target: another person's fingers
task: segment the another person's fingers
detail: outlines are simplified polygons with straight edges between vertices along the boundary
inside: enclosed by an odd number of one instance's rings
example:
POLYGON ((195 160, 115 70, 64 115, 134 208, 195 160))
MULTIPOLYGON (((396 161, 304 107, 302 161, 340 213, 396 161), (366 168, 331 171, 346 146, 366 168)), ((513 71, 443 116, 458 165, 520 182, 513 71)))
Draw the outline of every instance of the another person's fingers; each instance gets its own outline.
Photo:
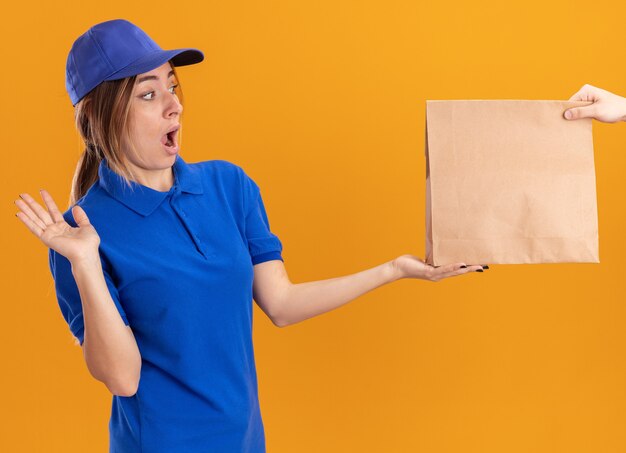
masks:
POLYGON ((594 86, 585 83, 569 100, 572 101, 583 101, 594 102, 594 104, 587 106, 568 109, 564 112, 564 116, 567 120, 586 118, 593 118, 597 113, 597 109, 595 104, 599 99, 600 89, 594 86))
POLYGON ((595 103, 590 105, 581 107, 577 107, 569 109, 564 112, 564 117, 569 120, 571 119, 594 118, 597 114, 597 108, 595 103))
POLYGON ((590 106, 574 107, 564 111, 563 115, 566 120, 574 120, 582 118, 591 118, 608 123, 612 123, 620 121, 626 121, 626 99, 606 90, 586 84, 579 91, 570 98, 570 100, 592 102, 590 106))
POLYGON ((588 84, 586 84, 578 90, 574 95, 570 97, 569 101, 591 101, 595 102, 598 98, 598 93, 599 89, 598 88, 588 84))

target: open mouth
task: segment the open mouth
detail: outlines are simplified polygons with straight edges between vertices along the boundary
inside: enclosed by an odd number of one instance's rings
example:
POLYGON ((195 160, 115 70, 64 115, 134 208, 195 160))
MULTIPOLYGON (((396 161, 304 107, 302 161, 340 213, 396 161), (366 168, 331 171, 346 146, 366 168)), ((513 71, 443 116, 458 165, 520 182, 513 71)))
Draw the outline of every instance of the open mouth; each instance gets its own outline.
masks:
POLYGON ((169 132, 162 137, 161 142, 166 148, 171 149, 176 149, 178 145, 177 142, 177 136, 178 130, 173 131, 169 132))

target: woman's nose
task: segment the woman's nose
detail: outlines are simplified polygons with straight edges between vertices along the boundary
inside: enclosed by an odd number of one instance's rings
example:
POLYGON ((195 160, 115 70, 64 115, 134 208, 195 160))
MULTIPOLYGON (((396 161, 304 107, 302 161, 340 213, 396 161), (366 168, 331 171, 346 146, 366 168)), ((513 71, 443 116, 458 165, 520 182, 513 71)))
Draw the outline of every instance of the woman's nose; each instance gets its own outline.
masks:
POLYGON ((171 95, 170 99, 169 97, 169 102, 166 108, 166 116, 169 116, 173 114, 173 113, 177 113, 179 115, 182 113, 183 107, 178 98, 176 95, 171 95))

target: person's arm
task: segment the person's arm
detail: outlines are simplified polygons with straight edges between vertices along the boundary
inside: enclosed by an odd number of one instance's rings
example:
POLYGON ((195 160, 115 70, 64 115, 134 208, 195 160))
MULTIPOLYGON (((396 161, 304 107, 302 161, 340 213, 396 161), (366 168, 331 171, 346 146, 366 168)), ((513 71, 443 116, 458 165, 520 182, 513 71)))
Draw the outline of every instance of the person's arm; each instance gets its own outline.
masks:
POLYGON ((78 335, 83 337, 82 348, 87 366, 93 377, 104 383, 114 395, 129 396, 135 393, 138 386, 141 367, 141 356, 134 336, 129 326, 125 325, 115 305, 105 279, 99 254, 100 239, 95 229, 90 223, 85 211, 79 205, 72 207, 72 214, 78 227, 72 227, 67 223, 50 195, 43 189, 41 195, 48 209, 48 212, 28 194, 23 194, 14 202, 20 210, 16 215, 44 244, 56 253, 53 265, 56 285, 60 292, 60 297, 71 299, 73 303, 73 311, 78 311, 82 303, 82 320, 74 314, 76 322, 84 324, 84 332, 77 328, 78 335), (80 295, 80 305, 76 299, 76 288, 80 295))
POLYGON ((412 255, 403 255, 393 260, 353 274, 329 279, 295 284, 291 283, 281 260, 272 260, 254 265, 253 298, 277 327, 285 327, 330 311, 339 307, 376 288, 403 278, 416 278, 435 282, 447 278, 473 272, 481 272, 489 266, 473 265, 458 263, 437 267, 429 265, 412 255))
POLYGON ((131 396, 135 394, 138 387, 141 368, 141 356, 131 328, 124 323, 114 304, 104 278, 99 254, 72 262, 72 272, 79 290, 83 310, 84 326, 83 354, 88 368, 93 377, 103 382, 113 394, 123 396, 131 396))
POLYGON ((626 121, 626 98, 617 95, 608 91, 586 84, 568 100, 573 101, 590 101, 594 104, 569 109, 564 111, 564 117, 569 120, 584 118, 592 118, 603 122, 612 123, 620 121, 626 121))
POLYGON ((457 263, 436 267, 427 264, 415 256, 408 254, 402 255, 389 262, 349 275, 323 280, 292 284, 287 275, 282 256, 282 244, 278 237, 271 232, 268 218, 258 185, 243 172, 244 196, 248 203, 247 212, 245 216, 245 232, 254 271, 253 284, 253 299, 276 326, 281 327, 293 324, 335 309, 378 287, 402 278, 415 278, 433 281, 473 272, 482 272, 489 266, 471 265, 457 263))

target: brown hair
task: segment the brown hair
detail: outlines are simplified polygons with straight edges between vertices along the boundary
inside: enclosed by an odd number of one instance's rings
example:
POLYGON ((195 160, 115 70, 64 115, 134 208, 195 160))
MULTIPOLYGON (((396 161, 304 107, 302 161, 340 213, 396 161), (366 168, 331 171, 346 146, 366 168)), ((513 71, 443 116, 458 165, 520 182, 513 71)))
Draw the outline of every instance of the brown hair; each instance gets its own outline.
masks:
MULTIPOLYGON (((72 183, 69 202, 71 207, 77 202, 98 179, 98 169, 101 161, 106 158, 109 168, 123 177, 126 184, 130 187, 130 181, 135 179, 132 171, 122 150, 122 143, 127 143, 130 147, 132 152, 136 154, 136 150, 130 140, 130 124, 129 120, 133 88, 136 80, 136 75, 122 79, 102 82, 77 103, 75 107, 75 125, 86 147, 78 160, 72 183)), ((184 103, 179 79, 174 66, 170 61, 177 84, 177 94, 180 104, 184 103)), ((182 118, 179 134, 179 143, 182 137, 182 118)))

